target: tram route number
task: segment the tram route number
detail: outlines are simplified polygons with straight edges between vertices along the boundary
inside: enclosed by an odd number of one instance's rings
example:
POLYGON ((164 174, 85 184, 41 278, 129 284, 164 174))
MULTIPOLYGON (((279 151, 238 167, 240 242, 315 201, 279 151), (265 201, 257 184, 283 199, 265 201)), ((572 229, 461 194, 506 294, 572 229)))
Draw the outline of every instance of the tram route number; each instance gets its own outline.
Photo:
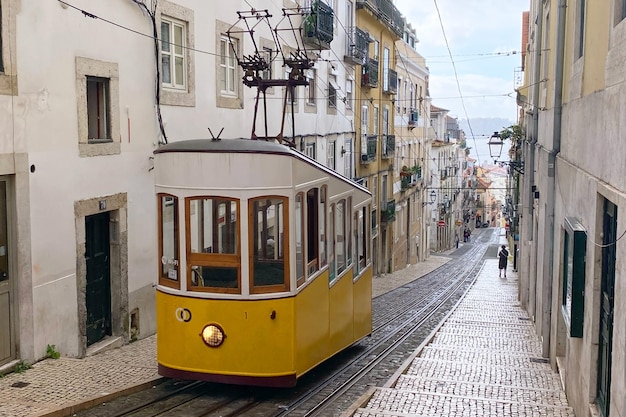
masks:
POLYGON ((187 323, 187 322, 191 321, 192 317, 192 314, 190 310, 186 308, 185 308, 180 307, 175 310, 175 316, 178 321, 187 323))

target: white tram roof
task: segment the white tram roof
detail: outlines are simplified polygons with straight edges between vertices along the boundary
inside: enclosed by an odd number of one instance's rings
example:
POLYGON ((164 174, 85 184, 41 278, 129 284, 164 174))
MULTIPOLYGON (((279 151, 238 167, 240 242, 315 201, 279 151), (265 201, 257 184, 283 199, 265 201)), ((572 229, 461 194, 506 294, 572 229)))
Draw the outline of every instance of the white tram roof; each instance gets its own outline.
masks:
POLYGON ((324 176, 332 178, 335 185, 344 184, 341 188, 357 190, 366 194, 356 200, 368 199, 372 196, 368 189, 305 155, 283 144, 262 140, 240 139, 224 139, 220 140, 204 139, 174 141, 155 150, 153 154, 178 154, 168 163, 155 163, 157 186, 164 186, 186 188, 185 186, 200 187, 208 181, 217 180, 223 184, 231 184, 236 187, 258 187, 262 177, 263 185, 274 186, 281 184, 289 187, 318 179, 321 170, 324 176), (224 154, 217 158, 211 158, 210 166, 201 154, 224 154), (298 168, 292 165, 294 159, 298 160, 298 168), (268 158, 259 158, 260 154, 268 158), (306 166, 313 169, 307 171, 306 166), (218 178, 221 173, 224 177, 218 178))

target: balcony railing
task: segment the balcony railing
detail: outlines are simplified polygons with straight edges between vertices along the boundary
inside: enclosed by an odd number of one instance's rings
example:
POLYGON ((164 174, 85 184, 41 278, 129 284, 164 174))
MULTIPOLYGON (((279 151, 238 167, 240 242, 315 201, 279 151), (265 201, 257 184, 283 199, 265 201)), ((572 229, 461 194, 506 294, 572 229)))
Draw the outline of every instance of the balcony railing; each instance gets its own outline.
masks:
POLYGON ((376 160, 377 152, 377 135, 371 135, 367 137, 367 153, 361 155, 361 163, 368 164, 376 160))
POLYGON ((367 54, 369 41, 369 37, 367 33, 357 27, 352 27, 349 33, 349 38, 346 45, 347 47, 346 54, 344 59, 358 65, 363 64, 367 54))
POLYGON ((383 75, 386 77, 385 84, 384 92, 388 94, 395 94, 397 91, 398 78, 397 73, 395 70, 391 69, 387 69, 386 71, 387 73, 383 75))
POLYGON ((395 152, 395 135, 382 135, 382 142, 381 157, 384 159, 388 159, 393 157, 395 152))
POLYGON ((386 224, 390 222, 395 221, 395 208, 396 204, 395 200, 389 200, 386 204, 385 208, 381 210, 381 224, 386 224))
POLYGON ((395 6, 391 0, 357 0, 357 8, 365 8, 371 11, 374 15, 379 20, 397 35, 401 38, 404 33, 405 21, 401 13, 395 6))
POLYGON ((309 45, 318 49, 330 49, 330 44, 333 39, 334 14, 332 7, 321 1, 314 1, 308 14, 304 17, 303 28, 303 41, 309 45))
POLYGON ((378 87, 378 61, 374 59, 368 58, 366 62, 362 67, 362 71, 361 84, 364 87, 370 87, 374 88, 378 87))
POLYGON ((411 111, 410 109, 409 115, 408 126, 413 126, 417 125, 418 119, 419 114, 417 110, 413 109, 411 111))

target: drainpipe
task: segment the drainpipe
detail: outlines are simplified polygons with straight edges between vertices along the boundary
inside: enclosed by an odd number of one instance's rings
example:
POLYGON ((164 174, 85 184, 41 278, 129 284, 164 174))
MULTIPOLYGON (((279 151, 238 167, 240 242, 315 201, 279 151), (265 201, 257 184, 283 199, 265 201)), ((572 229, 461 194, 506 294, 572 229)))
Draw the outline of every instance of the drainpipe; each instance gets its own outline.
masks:
POLYGON ((554 258, 557 254, 554 247, 556 230, 555 217, 556 182, 555 174, 556 166, 556 159, 560 151, 562 128, 563 84, 564 75, 563 71, 566 13, 567 0, 559 0, 557 15, 556 52, 555 59, 555 86, 552 141, 552 148, 548 155, 548 173, 547 202, 546 213, 547 217, 546 221, 549 226, 549 240, 547 262, 544 266, 543 274, 544 280, 543 284, 542 317, 543 340, 542 347, 542 353, 544 357, 549 357, 550 351, 550 337, 552 302, 552 282, 554 263, 554 258))

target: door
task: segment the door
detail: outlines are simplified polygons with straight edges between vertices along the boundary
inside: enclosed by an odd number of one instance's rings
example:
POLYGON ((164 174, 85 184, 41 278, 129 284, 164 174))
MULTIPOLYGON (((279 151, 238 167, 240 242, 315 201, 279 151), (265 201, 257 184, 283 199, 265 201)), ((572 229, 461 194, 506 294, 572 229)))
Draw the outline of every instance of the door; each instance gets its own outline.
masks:
POLYGON ((106 335, 111 335, 111 303, 110 260, 109 217, 109 212, 88 216, 85 221, 86 241, 85 259, 86 263, 86 306, 87 318, 86 329, 88 346, 103 339, 106 335))
POLYGON ((10 225, 8 212, 7 191, 7 181, 0 178, 0 366, 15 359, 15 343, 13 331, 13 312, 12 277, 10 272, 9 257, 10 251, 8 227, 10 225))
POLYGON ((605 200, 603 223, 603 235, 601 289, 600 318, 598 352, 598 363, 597 396, 596 401, 601 413, 605 417, 609 416, 611 372, 612 352, 612 339, 614 304, 615 264, 616 257, 617 207, 609 201, 605 200))

